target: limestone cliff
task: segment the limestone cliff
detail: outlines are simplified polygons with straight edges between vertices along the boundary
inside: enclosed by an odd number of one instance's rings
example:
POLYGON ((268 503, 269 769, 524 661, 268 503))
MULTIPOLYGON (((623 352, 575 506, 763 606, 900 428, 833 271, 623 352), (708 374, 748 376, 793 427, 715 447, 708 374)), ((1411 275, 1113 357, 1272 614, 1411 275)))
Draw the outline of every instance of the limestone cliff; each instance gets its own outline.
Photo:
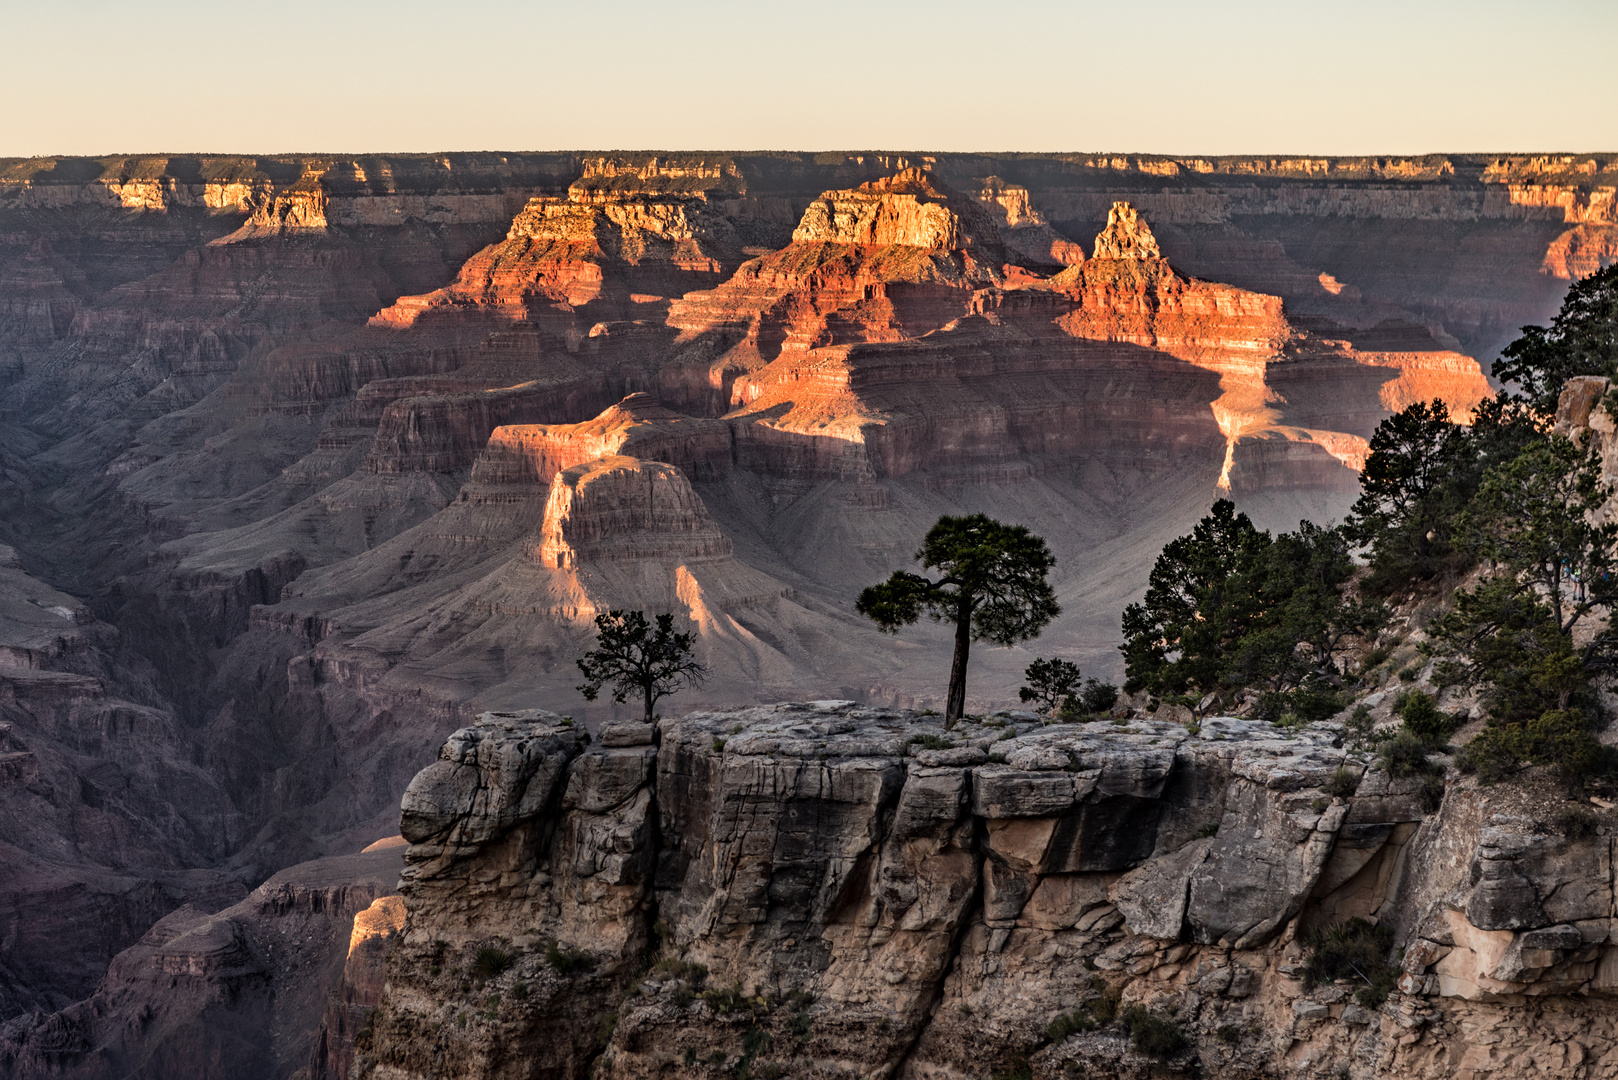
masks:
POLYGON ((802 349, 848 341, 891 341, 917 337, 966 313, 973 289, 1002 282, 1007 254, 991 218, 982 207, 924 170, 912 168, 853 189, 826 191, 805 209, 787 247, 746 264, 718 290, 687 296, 669 309, 669 324, 690 334, 727 328, 746 331, 748 345, 767 359, 785 348, 802 349))
POLYGON ((489 714, 455 735, 404 796, 406 924, 381 1003, 355 1055, 357 1077, 700 1076, 719 1068, 788 1075, 932 1077, 1024 1069, 1036 1077, 1145 1075, 1423 1077, 1602 1075, 1617 1023, 1608 820, 1569 834, 1524 815, 1554 811, 1556 798, 1455 783, 1439 794, 1379 772, 1364 756, 1342 750, 1331 724, 1288 735, 1266 725, 1219 717, 1191 730, 1152 719, 1044 727, 1027 713, 997 713, 948 734, 926 717, 837 701, 749 708, 603 729, 599 746, 569 721, 544 712, 489 714), (1354 917, 1390 927, 1404 974, 1385 1003, 1354 995, 1361 982, 1308 982, 1301 931, 1354 917), (1186 1041, 1153 1060, 1109 1024, 1122 1002, 1174 1024, 1186 1041), (1356 791, 1331 797, 1322 786, 1344 774, 1356 791), (476 963, 479 949, 499 949, 501 964, 476 963))

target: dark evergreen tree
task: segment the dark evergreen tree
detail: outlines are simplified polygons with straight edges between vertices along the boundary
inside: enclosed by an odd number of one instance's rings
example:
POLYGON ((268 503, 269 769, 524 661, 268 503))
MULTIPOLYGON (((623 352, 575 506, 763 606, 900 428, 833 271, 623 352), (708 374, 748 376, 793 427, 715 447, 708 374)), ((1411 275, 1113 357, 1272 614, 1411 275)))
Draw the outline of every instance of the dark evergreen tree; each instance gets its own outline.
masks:
POLYGON ((657 701, 684 686, 699 686, 708 671, 693 655, 694 634, 674 632, 672 613, 656 615, 655 626, 648 622, 643 612, 613 610, 596 616, 598 647, 576 661, 586 681, 577 688, 587 700, 594 701, 604 685, 612 685, 612 700, 623 704, 633 694, 643 698, 645 721, 653 721, 657 701))
POLYGON ((1061 611, 1046 576, 1055 562, 1044 540, 1022 526, 1005 525, 982 514, 960 517, 942 516, 928 533, 916 558, 925 568, 941 572, 936 579, 898 570, 885 582, 863 590, 855 608, 886 632, 896 633, 901 626, 914 624, 924 612, 936 621, 955 624, 955 644, 945 714, 946 724, 951 726, 964 715, 967 668, 972 640, 986 640, 1005 647, 1034 638, 1061 611))
POLYGON ((1351 639, 1370 638, 1385 618, 1382 606, 1349 599, 1345 590, 1355 570, 1343 532, 1301 521, 1299 530, 1273 539, 1257 528, 1227 500, 1219 500, 1192 533, 1167 544, 1154 566, 1145 600, 1124 610, 1126 690, 1146 689, 1156 694, 1226 694, 1239 689, 1258 689, 1266 695, 1262 712, 1275 717, 1290 712, 1311 720, 1336 711, 1345 650, 1351 639))
POLYGON ((1025 669, 1024 678, 1027 684, 1019 689, 1019 698, 1023 703, 1036 702, 1045 711, 1053 713, 1080 696, 1082 683, 1081 672, 1077 665, 1062 659, 1037 658, 1025 669))
POLYGON ((1515 384, 1524 400, 1542 417, 1554 413, 1561 389, 1569 378, 1580 375, 1618 376, 1618 264, 1602 269, 1572 284, 1559 311, 1549 327, 1526 326, 1492 366, 1492 374, 1501 381, 1515 384))

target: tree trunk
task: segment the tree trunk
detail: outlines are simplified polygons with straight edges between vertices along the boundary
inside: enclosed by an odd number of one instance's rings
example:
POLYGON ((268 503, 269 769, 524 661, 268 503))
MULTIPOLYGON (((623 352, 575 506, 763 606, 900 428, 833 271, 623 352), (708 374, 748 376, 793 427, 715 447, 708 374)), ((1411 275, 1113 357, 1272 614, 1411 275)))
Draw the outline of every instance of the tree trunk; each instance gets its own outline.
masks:
POLYGON ((645 722, 649 723, 653 722, 655 701, 652 685, 648 683, 643 687, 645 698, 645 722))
POLYGON ((969 599, 963 597, 957 609, 955 644, 945 715, 946 728, 952 728, 963 717, 966 691, 966 678, 971 640, 971 619, 972 607, 969 599))

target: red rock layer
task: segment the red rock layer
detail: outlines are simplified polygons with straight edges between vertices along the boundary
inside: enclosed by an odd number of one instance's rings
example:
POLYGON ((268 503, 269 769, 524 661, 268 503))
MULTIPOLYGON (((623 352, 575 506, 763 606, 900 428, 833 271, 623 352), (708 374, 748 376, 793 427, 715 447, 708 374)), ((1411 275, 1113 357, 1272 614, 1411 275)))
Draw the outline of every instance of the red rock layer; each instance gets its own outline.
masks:
MULTIPOLYGON (((963 280, 952 302, 983 316, 979 325, 953 320, 921 343, 891 323, 861 346, 828 344, 829 333, 790 342, 770 364, 735 378, 738 460, 773 472, 798 469, 845 478, 898 475, 920 470, 965 470, 995 479, 1005 464, 1025 454, 1073 456, 1096 452, 1095 427, 1080 415, 1052 412, 1046 399, 1088 401, 1100 360, 1141 376, 1143 355, 1176 360, 1217 373, 1220 388, 1203 406, 1225 439, 1221 486, 1230 487, 1239 442, 1302 443, 1293 458, 1337 466, 1308 465, 1295 474, 1305 486, 1349 487, 1366 451, 1366 440, 1382 415, 1413 401, 1442 397, 1462 417, 1490 391, 1475 361, 1436 345, 1394 336, 1361 353, 1348 341, 1319 337, 1288 323, 1281 298, 1180 276, 1162 256, 1150 228, 1133 207, 1115 204, 1091 258, 1047 281, 1013 280, 1014 288, 967 289, 963 280), (1061 427, 1055 439, 1033 437, 1035 415, 1061 427), (1278 392, 1273 376, 1288 386, 1288 395, 1278 392)), ((951 240, 952 226, 910 204, 859 198, 844 212, 830 196, 806 214, 800 235, 817 237, 838 220, 848 236, 951 240)), ((778 277, 775 309, 802 313, 815 307, 817 281, 778 277)), ((749 266, 713 295, 745 296, 758 279, 749 266)), ((814 326, 829 328, 850 320, 849 310, 835 310, 814 326)), ((937 257, 936 249, 905 247, 927 259, 937 257)), ((1266 483, 1285 473, 1285 468, 1263 471, 1266 483)), ((1256 464, 1241 475, 1259 477, 1256 464)))
POLYGON ((672 411, 646 393, 634 393, 588 422, 568 425, 507 425, 495 429, 472 471, 471 484, 549 484, 557 473, 607 456, 624 455, 674 464, 693 479, 710 479, 729 473, 732 463, 731 427, 724 421, 689 417, 672 411))
POLYGON ((566 198, 536 197, 516 216, 504 241, 486 248, 463 266, 455 284, 425 295, 403 297, 370 319, 373 326, 404 328, 422 323, 467 320, 518 321, 550 314, 564 324, 566 315, 586 311, 594 319, 634 318, 665 299, 718 281, 726 259, 733 265, 736 240, 723 217, 708 213, 704 194, 661 194, 575 185, 566 198))
POLYGON ((801 349, 863 341, 897 341, 918 337, 966 313, 974 289, 1005 280, 1006 250, 989 215, 976 203, 919 169, 907 169, 892 177, 848 190, 824 192, 804 213, 788 247, 744 264, 728 282, 711 292, 688 295, 670 307, 668 323, 690 334, 726 329, 744 332, 752 348, 767 360, 784 348, 801 349))

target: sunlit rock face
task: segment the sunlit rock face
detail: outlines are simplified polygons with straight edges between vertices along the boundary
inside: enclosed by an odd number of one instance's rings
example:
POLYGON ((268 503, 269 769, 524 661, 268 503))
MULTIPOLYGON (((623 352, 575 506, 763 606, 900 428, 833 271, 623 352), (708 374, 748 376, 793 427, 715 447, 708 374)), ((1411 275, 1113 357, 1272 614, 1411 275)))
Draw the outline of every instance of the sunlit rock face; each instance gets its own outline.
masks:
POLYGON ((629 318, 657 311, 669 299, 716 281, 725 268, 739 261, 739 240, 728 218, 708 206, 710 197, 724 195, 735 179, 721 175, 670 175, 660 169, 622 183, 598 163, 563 195, 532 198, 512 220, 504 242, 489 246, 464 265, 454 284, 424 295, 404 297, 369 320, 374 327, 409 328, 426 319, 428 323, 536 321, 568 326, 574 313, 586 313, 596 320, 629 318))
MULTIPOLYGON (((573 697, 595 612, 615 607, 670 612, 692 628, 713 675, 671 709, 831 696, 923 709, 939 698, 948 653, 935 626, 884 637, 851 609, 859 589, 905 565, 938 515, 980 512, 1026 524, 1051 542, 1064 615, 1034 648, 1116 675, 1117 612, 1140 591, 1153 555, 1228 492, 1266 528, 1342 516, 1374 426, 1394 409, 1439 397, 1461 418, 1488 391, 1479 368, 1524 325, 1553 315, 1569 277, 1612 259, 1614 161, 1606 156, 1204 160, 1126 155, 660 154, 145 156, 0 162, 0 541, 17 551, 0 625, 0 760, 10 922, 1 921, 0 1003, 46 1016, 90 995, 110 959, 183 903, 217 912, 279 869, 391 836, 399 793, 445 735, 481 712, 570 700, 578 722, 597 725, 625 707, 573 697), (66 920, 98 928, 57 958, 66 920)), ((974 657, 973 709, 1009 704, 1033 652, 1018 648, 974 657)))

